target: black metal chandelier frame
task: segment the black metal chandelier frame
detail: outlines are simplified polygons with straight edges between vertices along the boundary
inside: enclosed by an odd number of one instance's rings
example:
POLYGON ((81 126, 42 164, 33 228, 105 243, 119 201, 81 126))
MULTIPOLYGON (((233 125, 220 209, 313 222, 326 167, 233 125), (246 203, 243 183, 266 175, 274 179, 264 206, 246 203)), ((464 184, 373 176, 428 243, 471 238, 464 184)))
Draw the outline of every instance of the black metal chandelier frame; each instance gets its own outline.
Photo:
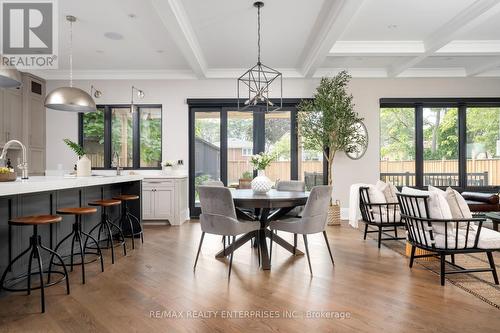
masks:
POLYGON ((264 104, 266 112, 276 111, 282 108, 283 102, 282 73, 261 63, 261 32, 260 11, 264 4, 262 1, 256 1, 253 5, 257 8, 258 16, 258 39, 257 43, 258 49, 258 59, 257 64, 248 70, 238 78, 237 82, 238 104, 238 110, 244 110, 253 107, 261 108, 264 104), (269 96, 269 92, 271 84, 276 81, 279 82, 280 97, 277 103, 272 102, 269 96), (243 104, 240 99, 241 87, 246 87, 248 90, 248 97, 243 104))

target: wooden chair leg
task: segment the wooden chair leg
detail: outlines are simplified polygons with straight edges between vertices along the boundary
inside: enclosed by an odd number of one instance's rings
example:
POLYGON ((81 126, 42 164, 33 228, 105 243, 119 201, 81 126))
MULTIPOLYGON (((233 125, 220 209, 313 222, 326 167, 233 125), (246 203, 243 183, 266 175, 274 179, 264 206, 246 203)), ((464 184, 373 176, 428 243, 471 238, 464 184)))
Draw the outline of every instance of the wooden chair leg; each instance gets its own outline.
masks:
POLYGON ((396 238, 398 238, 397 226, 394 226, 395 239, 396 238))
POLYGON ((364 236, 364 240, 366 240, 367 233, 368 229, 368 224, 365 223, 364 236))
POLYGON ((312 274, 313 276, 312 269, 310 258, 308 246, 307 235, 305 234, 304 233, 303 238, 305 246, 306 253, 309 267, 310 272, 311 276, 312 274))
POLYGON ((229 266, 228 279, 230 278, 232 269, 232 265, 235 249, 235 244, 236 236, 233 236, 231 244, 232 250, 230 256, 230 262, 229 266))
POLYGON ((494 280, 495 284, 498 285, 499 283, 498 277, 495 264, 494 262, 494 258, 493 257, 492 252, 487 252, 488 260, 490 264, 490 268, 491 267, 494 280))
POLYGON ((412 268, 414 260, 414 258, 416 247, 413 245, 411 245, 411 254, 410 258, 409 267, 412 268))
POLYGON ((444 286, 445 284, 445 255, 443 252, 440 256, 440 275, 441 285, 444 286))
POLYGON ((453 254, 451 254, 451 261, 454 265, 455 263, 455 255, 453 254))
POLYGON ((332 253, 328 239, 326 231, 323 231, 324 238, 328 249, 329 253, 332 263, 332 265, 334 265, 334 261, 332 253))
POLYGON ((202 232, 201 237, 199 244, 199 245, 196 257, 193 269, 193 271, 195 271, 196 267, 200 252, 204 238, 205 232, 202 232))

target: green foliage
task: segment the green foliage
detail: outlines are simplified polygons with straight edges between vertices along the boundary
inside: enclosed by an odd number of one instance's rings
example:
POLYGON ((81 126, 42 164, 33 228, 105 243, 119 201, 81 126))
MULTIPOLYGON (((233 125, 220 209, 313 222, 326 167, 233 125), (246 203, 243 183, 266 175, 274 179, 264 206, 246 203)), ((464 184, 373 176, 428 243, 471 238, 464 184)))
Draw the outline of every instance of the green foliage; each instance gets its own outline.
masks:
POLYGON ((285 160, 291 159, 290 158, 291 147, 290 134, 281 136, 277 142, 273 145, 271 153, 278 161, 281 157, 285 160))
POLYGON ((253 177, 253 173, 250 171, 246 171, 242 173, 241 179, 252 179, 253 177))
POLYGON ((380 151, 382 159, 397 160, 415 160, 415 150, 414 146, 415 138, 415 117, 413 108, 383 108, 380 112, 380 151))
POLYGON ((145 162, 149 166, 159 166, 162 160, 161 155, 162 154, 161 149, 162 142, 161 141, 161 119, 153 118, 151 119, 141 119, 140 134, 140 142, 141 162, 145 162))
POLYGON ((63 141, 70 149, 74 151, 75 154, 79 157, 85 155, 85 151, 83 147, 71 140, 67 138, 66 137, 63 141))
MULTIPOLYGON (((380 112, 381 158, 392 160, 415 160, 415 117, 413 108, 383 108, 380 112)), ((458 159, 458 147, 459 143, 458 130, 458 108, 431 108, 424 110, 424 128, 423 132, 424 146, 424 159, 429 160, 458 159)), ((482 153, 487 157, 492 157, 496 155, 496 143, 499 138, 500 112, 499 108, 477 108, 469 107, 467 111, 467 130, 468 158, 473 158, 471 150, 473 145, 481 145, 482 153)))
MULTIPOLYGON (((356 129, 355 124, 363 120, 354 110, 353 96, 347 92, 347 86, 351 78, 347 71, 342 71, 332 78, 322 78, 320 84, 315 93, 312 100, 303 100, 298 106, 298 119, 299 131, 303 139, 303 148, 310 150, 327 149, 329 153, 324 155, 329 164, 330 170, 335 155, 337 151, 341 151, 352 152, 356 150, 357 144, 362 146, 365 145, 365 137, 359 134, 356 129)), ((329 184, 332 184, 331 171, 329 174, 329 184)))
POLYGON ((253 166, 255 170, 265 170, 266 167, 270 165, 272 161, 276 159, 275 155, 273 154, 267 154, 263 152, 260 153, 252 156, 251 155, 250 162, 253 166))

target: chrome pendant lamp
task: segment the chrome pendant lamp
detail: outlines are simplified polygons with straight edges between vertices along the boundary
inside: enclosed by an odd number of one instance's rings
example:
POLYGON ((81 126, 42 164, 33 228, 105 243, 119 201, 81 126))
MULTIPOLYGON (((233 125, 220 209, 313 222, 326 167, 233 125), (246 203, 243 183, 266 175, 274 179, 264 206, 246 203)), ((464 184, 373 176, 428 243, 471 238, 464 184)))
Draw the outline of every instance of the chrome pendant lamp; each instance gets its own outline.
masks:
POLYGON ((78 112, 92 112, 96 111, 96 106, 95 102, 89 94, 83 90, 72 86, 73 85, 73 24, 76 20, 76 17, 69 15, 65 18, 70 24, 70 86, 58 88, 54 90, 46 96, 44 105, 48 108, 59 111, 78 112))
POLYGON ((22 84, 22 77, 20 72, 15 68, 10 68, 2 66, 0 66, 0 88, 16 88, 21 86, 22 84))
POLYGON ((257 44, 258 50, 258 55, 257 64, 248 70, 238 78, 237 86, 238 102, 238 110, 243 110, 252 107, 265 107, 265 111, 276 111, 282 108, 282 97, 283 93, 282 84, 282 75, 280 72, 265 65, 261 61, 261 26, 260 13, 261 9, 265 4, 261 1, 256 1, 253 5, 257 8, 258 20, 258 40, 257 44), (270 100, 269 95, 270 87, 273 82, 279 83, 279 93, 280 91, 279 103, 274 103, 270 100), (248 89, 248 96, 245 91, 242 92, 247 99, 240 106, 240 98, 241 86, 244 90, 248 89))

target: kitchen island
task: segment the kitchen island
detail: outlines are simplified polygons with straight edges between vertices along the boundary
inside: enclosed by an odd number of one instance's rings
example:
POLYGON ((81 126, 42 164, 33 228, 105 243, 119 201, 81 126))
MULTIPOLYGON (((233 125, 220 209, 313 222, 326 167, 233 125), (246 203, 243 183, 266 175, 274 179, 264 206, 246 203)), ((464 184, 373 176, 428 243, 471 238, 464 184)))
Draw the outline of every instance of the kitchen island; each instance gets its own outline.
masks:
MULTIPOLYGON (((14 182, 0 182, 0 275, 6 267, 10 259, 13 258, 28 246, 32 228, 8 226, 8 220, 17 216, 47 214, 54 214, 59 207, 85 207, 91 200, 108 199, 120 194, 132 194, 139 195, 141 199, 129 202, 130 211, 142 222, 142 176, 137 175, 111 176, 107 175, 75 178, 55 177, 31 177, 26 180, 19 179, 14 182)), ((52 249, 63 237, 71 232, 74 218, 70 216, 64 216, 62 222, 42 227, 38 230, 44 244, 52 249)), ((99 213, 83 216, 83 231, 88 231, 99 222, 101 217, 99 213)), ((112 220, 118 218, 120 213, 120 206, 109 208, 109 213, 112 220)), ((21 261, 17 267, 27 267, 21 261)))

